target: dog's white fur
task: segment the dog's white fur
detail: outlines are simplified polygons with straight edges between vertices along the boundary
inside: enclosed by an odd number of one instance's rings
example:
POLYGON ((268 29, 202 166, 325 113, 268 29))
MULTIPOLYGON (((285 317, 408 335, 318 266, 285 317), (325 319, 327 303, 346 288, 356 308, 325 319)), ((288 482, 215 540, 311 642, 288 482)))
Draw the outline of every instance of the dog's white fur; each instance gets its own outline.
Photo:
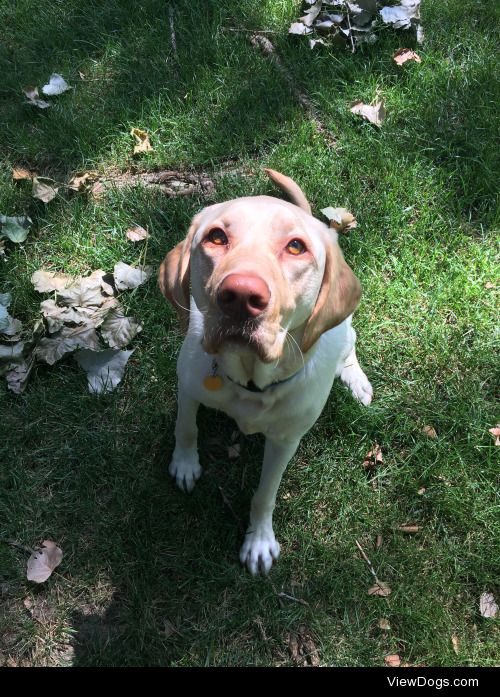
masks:
POLYGON ((250 522, 240 554, 240 561, 254 574, 268 572, 281 551, 273 531, 272 517, 279 485, 286 466, 295 453, 301 438, 317 420, 329 395, 334 378, 338 376, 365 406, 372 401, 372 388, 357 359, 355 351, 356 334, 351 325, 351 314, 359 299, 359 283, 345 263, 337 243, 337 234, 312 217, 305 197, 295 182, 273 171, 268 171, 269 176, 290 195, 295 204, 265 196, 242 198, 205 208, 194 220, 186 239, 168 254, 160 270, 160 287, 184 319, 189 318, 189 327, 178 360, 178 416, 175 430, 176 444, 169 470, 180 488, 190 492, 201 475, 197 446, 196 416, 199 403, 222 410, 235 420, 243 434, 263 433, 266 437, 263 466, 259 485, 251 504, 250 522), (243 336, 250 340, 233 342, 234 325, 225 339, 223 314, 217 304, 217 289, 229 273, 259 275, 270 289, 271 301, 251 331, 243 336), (207 242, 207 233, 215 227, 227 231, 230 242, 223 250, 207 242), (223 385, 216 391, 206 389, 203 380, 213 372, 214 360, 223 385), (287 243, 296 238, 306 242, 307 254, 295 256, 287 253, 287 243), (251 391, 244 387, 251 382, 263 391, 251 391))

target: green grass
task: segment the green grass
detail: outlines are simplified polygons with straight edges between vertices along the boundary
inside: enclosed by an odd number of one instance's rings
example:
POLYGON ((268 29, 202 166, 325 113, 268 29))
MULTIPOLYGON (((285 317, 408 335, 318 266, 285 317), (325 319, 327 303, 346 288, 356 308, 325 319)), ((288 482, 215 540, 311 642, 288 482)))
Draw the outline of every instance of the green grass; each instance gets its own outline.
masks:
POLYGON ((169 4, 161 0, 130 1, 37 3, 21 0, 0 10, 5 40, 2 45, 0 214, 30 214, 35 225, 23 246, 8 245, 5 260, 0 260, 0 290, 13 293, 12 315, 34 322, 41 297, 31 288, 30 275, 40 267, 74 273, 138 262, 141 246, 125 241, 124 230, 135 223, 151 231, 146 262, 155 265, 185 233, 191 216, 208 202, 274 190, 262 172, 267 165, 296 178, 317 212, 327 205, 346 206, 356 214, 359 226, 342 242, 347 259, 362 282, 365 296, 355 316, 360 359, 375 388, 375 402, 365 410, 337 383, 319 421, 303 441, 280 489, 274 524, 283 555, 268 578, 252 579, 238 564, 237 555, 264 446, 258 437, 242 439, 242 457, 228 461, 226 451, 234 425, 222 413, 200 412, 200 448, 204 474, 192 496, 182 496, 167 474, 176 408, 175 361, 181 338, 176 321, 153 281, 123 297, 128 310, 144 324, 122 385, 109 396, 88 395, 85 377, 71 357, 49 368, 39 364, 24 395, 0 393, 2 436, 0 443, 0 661, 25 665, 290 665, 287 636, 303 623, 312 631, 323 665, 382 666, 385 654, 398 653, 412 666, 498 665, 498 621, 479 616, 479 596, 488 589, 498 597, 498 457, 488 429, 497 423, 495 353, 496 291, 484 287, 496 279, 498 148, 498 6, 492 2, 424 2, 425 47, 418 49, 423 63, 396 67, 390 56, 401 45, 415 45, 412 35, 386 30, 375 45, 355 53, 309 49, 306 41, 287 36, 288 23, 298 16, 299 3, 289 0, 175 1, 176 57, 170 42, 169 4), (29 185, 10 181, 13 164, 29 165, 61 181, 81 170, 178 168, 217 175, 213 196, 169 199, 148 189, 111 190, 101 200, 63 193, 46 206, 30 197, 29 185), (268 30, 284 64, 310 98, 338 145, 333 150, 310 121, 270 62, 247 40, 254 29, 268 30), (44 585, 34 586, 25 579, 26 554, 4 542, 12 539, 31 548, 48 537, 64 548, 64 562, 44 585), (22 85, 45 83, 54 70, 76 87, 43 112, 23 103, 22 85), (372 101, 378 93, 385 101, 389 115, 381 130, 349 114, 352 100, 372 101), (354 543, 358 539, 392 593, 387 599, 367 596, 372 578, 354 543), (130 130, 134 125, 150 132, 155 152, 132 162, 130 130), (378 441, 385 455, 374 487, 362 467, 364 455, 378 441), (397 526, 410 521, 422 526, 416 535, 400 533, 397 526), (421 434, 426 423, 437 429, 436 441, 421 434), (33 618, 23 603, 29 597, 40 612, 33 618), (281 591, 306 601, 307 605, 276 597, 281 591), (390 620, 390 632, 377 628, 380 617, 390 620), (240 523, 223 502, 221 487, 240 523), (458 655, 453 649, 451 635, 459 637, 458 655), (167 619, 179 633, 164 632, 167 619))

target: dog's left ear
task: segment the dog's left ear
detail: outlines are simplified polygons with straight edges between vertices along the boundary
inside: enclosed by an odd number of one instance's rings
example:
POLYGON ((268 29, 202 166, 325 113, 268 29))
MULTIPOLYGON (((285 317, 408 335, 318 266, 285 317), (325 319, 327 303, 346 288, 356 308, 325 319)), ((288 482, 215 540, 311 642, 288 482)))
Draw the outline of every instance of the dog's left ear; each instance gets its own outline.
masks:
POLYGON ((341 250, 337 243, 329 240, 326 247, 326 260, 323 280, 314 309, 306 325, 301 343, 301 349, 303 353, 307 352, 319 338, 321 334, 338 325, 353 313, 358 304, 361 297, 361 284, 345 261, 341 250))
POLYGON ((186 238, 174 247, 166 256, 159 268, 158 281, 160 290, 175 309, 179 318, 182 330, 186 332, 189 324, 190 304, 190 266, 191 246, 193 238, 198 226, 199 216, 195 216, 192 222, 186 238))

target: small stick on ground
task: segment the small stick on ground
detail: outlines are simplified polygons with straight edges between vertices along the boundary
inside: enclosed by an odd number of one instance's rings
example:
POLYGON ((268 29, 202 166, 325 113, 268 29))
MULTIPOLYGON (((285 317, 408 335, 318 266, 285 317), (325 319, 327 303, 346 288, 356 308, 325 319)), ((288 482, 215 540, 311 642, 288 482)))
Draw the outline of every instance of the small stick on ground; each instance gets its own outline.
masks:
POLYGON ((297 598, 293 596, 283 592, 279 592, 281 593, 278 593, 278 598, 284 598, 301 604, 309 607, 309 603, 303 599, 297 598))
POLYGON ((169 20, 170 30, 172 49, 173 54, 176 61, 178 61, 178 56, 176 40, 174 21, 174 8, 172 4, 169 7, 169 20))
POLYGON ((335 148, 339 147, 337 141, 333 134, 328 130, 322 122, 313 104, 307 95, 296 86, 296 82, 279 57, 272 42, 265 36, 259 33, 254 33, 249 40, 254 48, 259 48, 263 53, 272 63, 285 80, 290 90, 296 99, 303 108, 316 129, 325 139, 329 147, 335 148))
POLYGON ((30 555, 34 553, 34 550, 29 547, 23 545, 13 540, 8 540, 2 539, 4 540, 0 540, 6 544, 7 544, 23 551, 30 554, 30 555))
POLYGON ((238 517, 233 508, 231 502, 230 502, 221 486, 218 486, 220 493, 224 503, 227 507, 239 526, 240 532, 245 532, 243 525, 240 518, 238 517))
POLYGON ((374 578, 377 584, 381 587, 385 585, 383 582, 379 581, 379 580, 372 564, 361 546, 357 540, 355 540, 355 542, 362 555, 364 559, 367 563, 370 571, 374 578))

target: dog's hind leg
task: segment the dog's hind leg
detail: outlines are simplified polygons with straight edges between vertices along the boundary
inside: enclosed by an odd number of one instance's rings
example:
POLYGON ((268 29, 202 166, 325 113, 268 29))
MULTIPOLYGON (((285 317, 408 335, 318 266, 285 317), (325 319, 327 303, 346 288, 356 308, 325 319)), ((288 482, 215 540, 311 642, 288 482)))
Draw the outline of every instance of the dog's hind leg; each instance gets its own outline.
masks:
POLYGON ((179 488, 184 491, 191 492, 201 475, 202 471, 199 461, 197 446, 197 439, 198 431, 196 423, 196 419, 199 403, 187 394, 179 383, 178 402, 178 412, 175 430, 176 444, 168 472, 174 477, 179 488))

